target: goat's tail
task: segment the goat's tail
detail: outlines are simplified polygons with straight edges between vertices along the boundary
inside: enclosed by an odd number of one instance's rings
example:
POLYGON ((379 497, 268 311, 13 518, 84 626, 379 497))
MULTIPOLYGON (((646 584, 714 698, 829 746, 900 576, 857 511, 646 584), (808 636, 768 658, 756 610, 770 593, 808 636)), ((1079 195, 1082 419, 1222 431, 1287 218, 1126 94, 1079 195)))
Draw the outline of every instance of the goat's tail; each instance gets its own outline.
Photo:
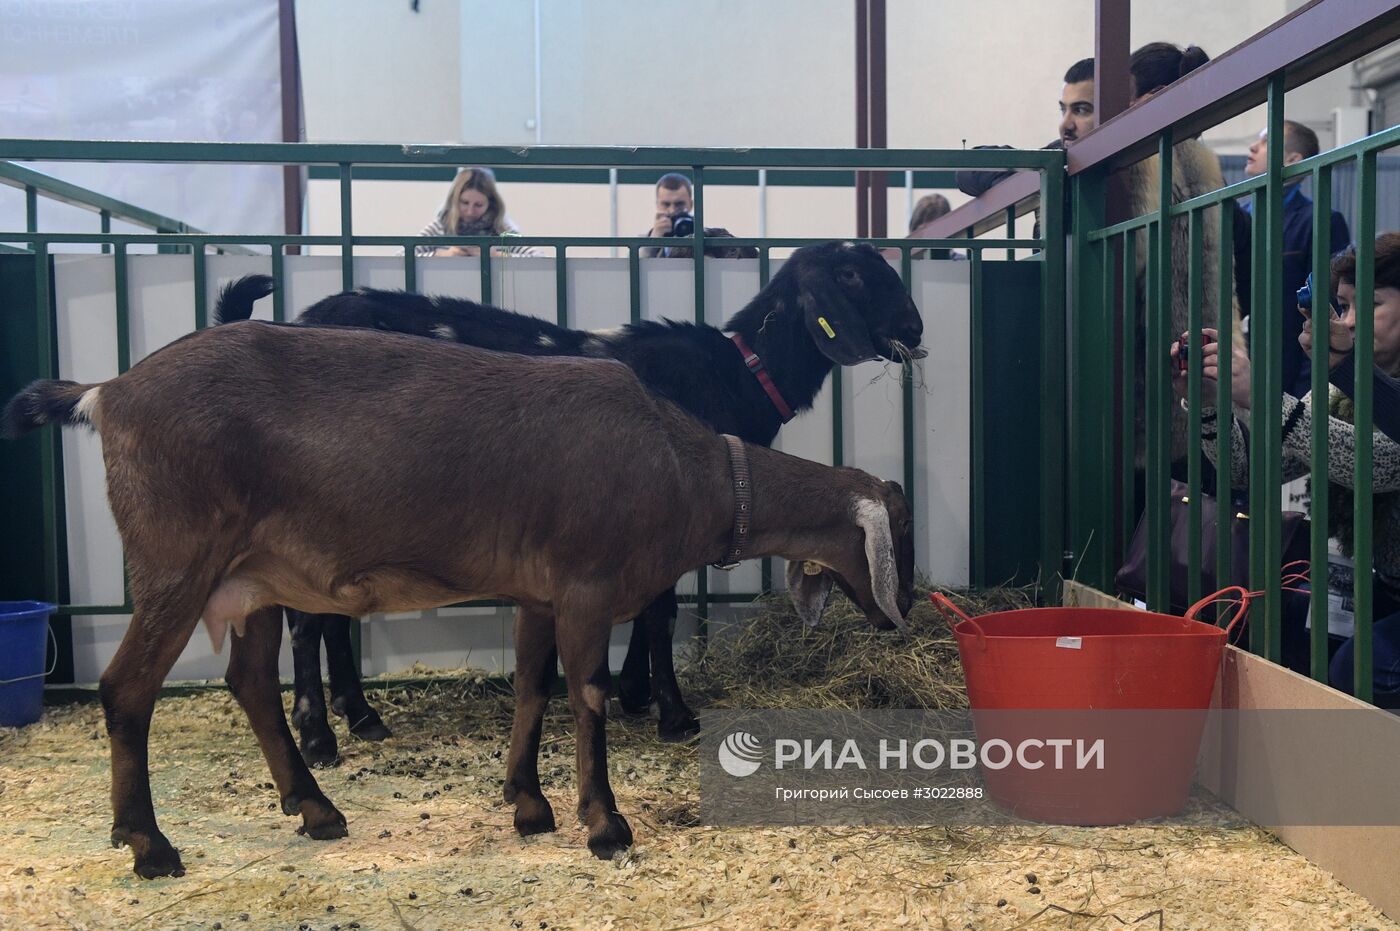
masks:
POLYGON ((217 299, 214 315, 215 325, 250 319, 256 301, 271 294, 274 289, 274 279, 266 275, 248 275, 230 282, 221 289, 217 299))
POLYGON ((100 386, 63 380, 45 380, 34 381, 10 400, 3 410, 3 435, 9 439, 14 439, 42 425, 53 422, 69 425, 87 425, 96 430, 96 407, 100 386))

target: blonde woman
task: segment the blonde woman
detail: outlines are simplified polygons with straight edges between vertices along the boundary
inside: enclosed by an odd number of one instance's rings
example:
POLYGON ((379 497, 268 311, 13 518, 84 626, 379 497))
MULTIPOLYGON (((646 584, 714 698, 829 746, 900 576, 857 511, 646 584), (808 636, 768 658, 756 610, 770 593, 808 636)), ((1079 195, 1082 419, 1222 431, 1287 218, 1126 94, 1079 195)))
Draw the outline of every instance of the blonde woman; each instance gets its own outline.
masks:
MULTIPOLYGON (((445 235, 480 236, 520 235, 520 231, 508 219, 504 203, 496 187, 494 175, 489 169, 474 167, 462 169, 456 176, 444 204, 433 221, 420 232, 419 236, 441 236, 445 235)), ((424 245, 415 247, 415 256, 475 256, 480 251, 478 246, 439 246, 424 245)), ((493 255, 537 255, 536 249, 530 246, 493 247, 493 255)))

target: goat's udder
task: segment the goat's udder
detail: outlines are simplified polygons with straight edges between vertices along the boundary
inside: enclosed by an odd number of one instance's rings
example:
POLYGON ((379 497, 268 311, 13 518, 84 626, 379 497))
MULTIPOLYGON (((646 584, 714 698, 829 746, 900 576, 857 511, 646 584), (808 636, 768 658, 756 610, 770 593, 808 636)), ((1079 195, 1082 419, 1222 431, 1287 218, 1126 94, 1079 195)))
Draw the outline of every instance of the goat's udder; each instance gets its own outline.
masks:
POLYGON ((209 598, 202 613, 202 620, 205 625, 215 654, 220 654, 229 627, 232 626, 235 634, 241 637, 244 633, 244 623, 248 614, 269 603, 268 594, 260 584, 249 579, 236 576, 224 579, 209 598))

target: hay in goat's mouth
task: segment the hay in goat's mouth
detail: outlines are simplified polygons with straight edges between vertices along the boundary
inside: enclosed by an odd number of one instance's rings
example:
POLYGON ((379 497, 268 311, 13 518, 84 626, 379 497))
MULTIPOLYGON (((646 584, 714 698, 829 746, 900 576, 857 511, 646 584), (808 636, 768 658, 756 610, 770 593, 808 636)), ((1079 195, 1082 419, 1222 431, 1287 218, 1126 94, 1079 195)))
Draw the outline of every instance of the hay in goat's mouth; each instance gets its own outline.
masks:
MULTIPOLYGON (((909 635, 873 629, 862 611, 843 596, 835 595, 818 627, 806 629, 786 596, 764 598, 759 614, 711 637, 696 658, 679 671, 682 685, 699 705, 736 708, 918 709, 933 710, 967 708, 963 671, 949 623, 928 601, 926 589, 919 589, 908 619, 909 635)), ((950 597, 969 616, 1033 606, 1027 590, 997 589, 978 593, 956 593, 950 597)))

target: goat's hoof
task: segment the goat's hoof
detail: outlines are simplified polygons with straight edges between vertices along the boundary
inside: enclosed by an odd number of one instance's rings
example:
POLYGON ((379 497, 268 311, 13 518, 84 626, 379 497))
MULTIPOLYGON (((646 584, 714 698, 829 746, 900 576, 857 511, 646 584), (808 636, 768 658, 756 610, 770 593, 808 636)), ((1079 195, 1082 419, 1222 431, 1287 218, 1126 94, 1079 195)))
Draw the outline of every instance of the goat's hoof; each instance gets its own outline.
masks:
POLYGON ((624 677, 619 677, 617 695, 622 711, 630 715, 644 716, 649 714, 652 706, 652 697, 649 682, 635 683, 624 677))
POLYGON ((699 734, 701 728, 698 720, 690 715, 673 720, 662 718, 658 723, 658 737, 662 742, 679 743, 687 741, 699 734))
POLYGON ((605 816, 605 820, 598 829, 590 832, 588 847, 594 856, 604 860, 612 860, 616 854, 633 846, 633 837, 629 824, 623 816, 616 812, 610 812, 605 816))
POLYGON ((317 728, 304 728, 301 733, 300 750, 307 765, 314 768, 329 768, 338 765, 339 761, 337 742, 333 732, 322 722, 324 730, 317 728))
POLYGON ((351 728, 351 732, 355 737, 368 741, 382 741, 392 736, 392 732, 382 721, 377 713, 370 710, 367 716, 361 719, 351 728))
POLYGON ((541 796, 533 797, 518 792, 515 801, 517 806, 514 818, 514 826, 519 834, 526 837, 538 834, 554 832, 556 828, 554 814, 548 801, 541 796))
POLYGON ((118 837, 118 829, 113 830, 113 843, 115 847, 122 843, 128 844, 133 848, 134 854, 133 871, 143 879, 152 879, 165 876, 176 877, 183 876, 185 871, 178 852, 162 835, 150 837, 131 832, 123 831, 120 841, 118 837))
POLYGON ((297 829, 297 833, 318 840, 333 840, 348 836, 347 820, 329 800, 322 796, 318 798, 307 798, 300 801, 300 812, 303 818, 303 825, 297 829))

